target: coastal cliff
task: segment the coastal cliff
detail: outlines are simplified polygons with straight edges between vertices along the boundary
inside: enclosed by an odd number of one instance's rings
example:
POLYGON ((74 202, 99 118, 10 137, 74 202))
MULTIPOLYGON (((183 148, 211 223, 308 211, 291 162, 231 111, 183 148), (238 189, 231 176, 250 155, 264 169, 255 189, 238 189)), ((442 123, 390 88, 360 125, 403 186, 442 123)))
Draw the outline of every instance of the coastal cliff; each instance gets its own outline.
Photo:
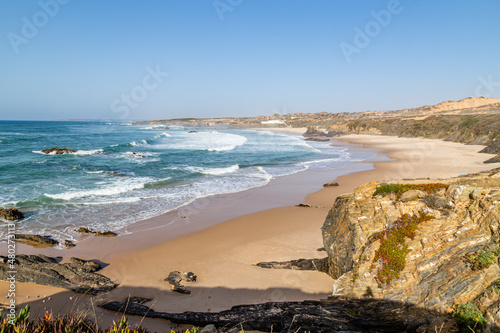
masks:
POLYGON ((418 180, 387 184, 378 182, 373 182, 357 187, 353 193, 338 197, 328 215, 322 228, 325 249, 328 254, 328 272, 335 280, 333 287, 334 295, 360 298, 369 297, 409 303, 439 312, 450 313, 457 310, 460 305, 473 303, 482 312, 491 327, 500 327, 500 268, 498 264, 500 233, 500 168, 489 172, 442 180, 418 180))

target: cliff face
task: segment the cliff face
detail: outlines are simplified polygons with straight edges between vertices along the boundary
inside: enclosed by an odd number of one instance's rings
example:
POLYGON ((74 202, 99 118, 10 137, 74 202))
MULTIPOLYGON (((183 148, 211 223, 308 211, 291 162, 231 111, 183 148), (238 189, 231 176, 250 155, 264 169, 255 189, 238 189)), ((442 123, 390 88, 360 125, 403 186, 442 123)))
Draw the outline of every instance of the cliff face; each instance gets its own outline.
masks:
POLYGON ((435 181, 410 181, 403 184, 445 183, 439 186, 425 185, 409 187, 414 189, 404 193, 388 193, 374 196, 375 190, 382 184, 374 182, 360 186, 351 194, 338 197, 322 228, 325 248, 329 258, 329 273, 335 280, 333 294, 355 297, 373 297, 411 303, 433 310, 449 312, 454 310, 459 303, 475 302, 491 322, 498 326, 500 322, 500 280, 500 268, 498 264, 500 233, 500 168, 495 171, 452 179, 435 181))

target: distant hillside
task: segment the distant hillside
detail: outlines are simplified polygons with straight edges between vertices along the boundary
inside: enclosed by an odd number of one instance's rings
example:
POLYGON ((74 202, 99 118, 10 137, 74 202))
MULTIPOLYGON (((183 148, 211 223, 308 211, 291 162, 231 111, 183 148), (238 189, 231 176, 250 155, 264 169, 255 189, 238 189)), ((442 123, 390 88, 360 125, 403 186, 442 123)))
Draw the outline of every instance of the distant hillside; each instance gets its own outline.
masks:
POLYGON ((481 144, 490 146, 489 153, 500 153, 500 148, 497 143, 500 139, 500 99, 481 97, 475 98, 469 97, 458 101, 447 101, 435 105, 392 111, 370 111, 355 113, 312 113, 276 114, 272 116, 265 116, 241 118, 181 119, 150 121, 140 123, 157 124, 178 124, 190 126, 226 126, 249 127, 304 127, 315 126, 330 131, 330 135, 336 135, 358 133, 364 133, 401 136, 406 137, 422 137, 446 140, 470 144, 481 144))

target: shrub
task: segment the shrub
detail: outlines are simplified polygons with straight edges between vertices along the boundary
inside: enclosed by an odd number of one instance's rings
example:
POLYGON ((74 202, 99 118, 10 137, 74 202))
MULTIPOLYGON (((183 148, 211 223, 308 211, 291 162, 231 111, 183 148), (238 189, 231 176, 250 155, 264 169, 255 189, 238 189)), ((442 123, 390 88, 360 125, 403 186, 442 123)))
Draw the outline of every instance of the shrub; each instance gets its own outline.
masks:
POLYGON ((482 312, 479 310, 475 304, 471 302, 467 302, 458 306, 457 310, 453 313, 453 317, 460 323, 462 327, 462 331, 466 332, 473 331, 477 327, 484 327, 487 321, 484 317, 482 312))
MULTIPOLYGON (((51 332, 92 333, 151 333, 146 329, 141 327, 133 328, 130 327, 126 318, 122 317, 119 323, 114 323, 113 326, 105 330, 99 329, 96 324, 82 315, 71 313, 58 317, 52 318, 52 314, 45 313, 45 317, 39 319, 37 323, 28 320, 29 314, 29 307, 28 305, 17 314, 12 322, 7 318, 3 317, 0 312, 0 333, 47 333, 51 332)), ((199 328, 193 328, 179 333, 197 333, 199 328)), ((170 333, 176 333, 173 329, 170 333)))
POLYGON ((498 262, 498 256, 500 253, 500 249, 493 249, 495 250, 487 249, 482 249, 484 250, 479 250, 475 252, 466 254, 464 258, 466 262, 472 270, 480 270, 488 267, 493 264, 498 262))
POLYGON ((424 214, 419 214, 419 216, 404 214, 401 218, 395 221, 393 227, 373 235, 369 239, 369 244, 379 239, 381 242, 379 248, 375 253, 374 262, 381 261, 382 266, 378 271, 375 278, 381 283, 388 283, 395 279, 399 278, 400 272, 404 269, 406 262, 406 256, 410 251, 406 242, 406 237, 413 239, 420 223, 432 219, 432 216, 424 214))
POLYGON ((389 184, 381 185, 377 187, 375 192, 374 192, 373 196, 380 195, 387 195, 392 193, 396 193, 398 200, 402 194, 410 190, 420 190, 425 192, 428 194, 432 194, 437 192, 438 190, 443 188, 446 189, 449 187, 449 184, 435 183, 430 183, 426 184, 389 184))

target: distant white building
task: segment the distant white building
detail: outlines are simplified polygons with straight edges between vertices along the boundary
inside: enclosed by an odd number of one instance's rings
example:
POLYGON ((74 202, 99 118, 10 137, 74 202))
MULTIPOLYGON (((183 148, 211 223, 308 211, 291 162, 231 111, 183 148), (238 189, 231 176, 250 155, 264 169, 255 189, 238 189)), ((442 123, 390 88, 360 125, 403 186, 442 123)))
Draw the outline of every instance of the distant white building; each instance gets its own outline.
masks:
POLYGON ((286 123, 282 120, 269 120, 265 121, 262 121, 261 124, 284 124, 286 123))

